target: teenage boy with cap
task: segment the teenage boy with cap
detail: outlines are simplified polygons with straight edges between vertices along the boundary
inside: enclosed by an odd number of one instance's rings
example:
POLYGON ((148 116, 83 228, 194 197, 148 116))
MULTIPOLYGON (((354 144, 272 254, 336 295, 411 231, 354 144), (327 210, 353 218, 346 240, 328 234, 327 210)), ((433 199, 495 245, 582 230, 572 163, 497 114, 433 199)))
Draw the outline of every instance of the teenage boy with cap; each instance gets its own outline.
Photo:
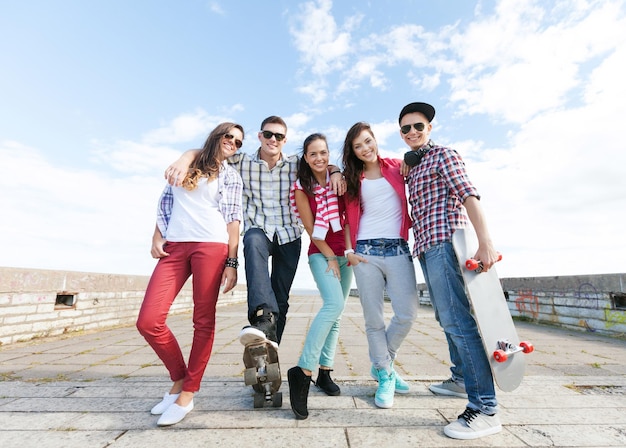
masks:
POLYGON ((469 398, 466 408, 457 420, 444 427, 444 433, 454 439, 473 439, 501 432, 493 379, 489 364, 476 323, 471 313, 470 306, 451 241, 454 229, 468 227, 468 216, 477 234, 479 245, 475 258, 482 261, 486 272, 497 260, 497 253, 492 244, 479 200, 480 196, 468 177, 461 156, 453 149, 435 144, 430 138, 435 110, 430 104, 419 102, 407 104, 399 114, 400 136, 411 150, 405 154, 405 163, 410 167, 407 178, 415 241, 413 256, 418 258, 422 269, 436 316, 446 335, 452 363, 452 378, 440 384, 431 386, 431 390, 436 393, 469 398))

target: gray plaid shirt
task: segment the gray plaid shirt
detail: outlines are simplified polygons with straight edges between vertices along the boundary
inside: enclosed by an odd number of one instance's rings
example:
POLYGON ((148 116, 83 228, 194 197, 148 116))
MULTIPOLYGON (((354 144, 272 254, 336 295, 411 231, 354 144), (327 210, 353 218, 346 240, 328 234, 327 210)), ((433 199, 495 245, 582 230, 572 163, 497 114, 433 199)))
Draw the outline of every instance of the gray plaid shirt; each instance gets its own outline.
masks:
POLYGON ((270 170, 266 162, 259 157, 260 150, 257 150, 252 156, 246 153, 238 153, 232 156, 227 160, 229 164, 237 169, 243 180, 244 233, 251 228, 261 228, 271 242, 276 234, 280 245, 294 241, 302 235, 302 229, 291 209, 289 199, 290 187, 296 179, 298 157, 294 155, 290 156, 282 155, 275 167, 270 170))

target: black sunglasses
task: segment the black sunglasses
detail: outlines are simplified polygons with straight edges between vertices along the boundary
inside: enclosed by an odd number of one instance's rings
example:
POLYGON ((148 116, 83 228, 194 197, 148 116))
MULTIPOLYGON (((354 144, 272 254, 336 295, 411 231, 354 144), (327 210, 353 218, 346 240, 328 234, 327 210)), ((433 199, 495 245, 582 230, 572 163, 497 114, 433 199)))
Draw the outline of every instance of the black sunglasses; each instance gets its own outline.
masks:
POLYGON ((413 126, 415 130, 420 132, 424 130, 425 128, 425 124, 421 122, 416 122, 418 123, 403 125, 405 126, 401 126, 400 131, 401 129, 402 134, 407 134, 411 131, 411 126, 413 126))
POLYGON ((225 134, 224 133, 224 138, 229 140, 233 140, 234 139, 236 148, 239 149, 242 147, 242 141, 238 139, 235 139, 235 137, 231 134, 227 134, 229 133, 225 134))
POLYGON ((282 141, 285 137, 285 135, 280 133, 274 133, 270 131, 264 130, 262 131, 261 131, 264 138, 266 139, 270 139, 274 136, 278 142, 282 141))

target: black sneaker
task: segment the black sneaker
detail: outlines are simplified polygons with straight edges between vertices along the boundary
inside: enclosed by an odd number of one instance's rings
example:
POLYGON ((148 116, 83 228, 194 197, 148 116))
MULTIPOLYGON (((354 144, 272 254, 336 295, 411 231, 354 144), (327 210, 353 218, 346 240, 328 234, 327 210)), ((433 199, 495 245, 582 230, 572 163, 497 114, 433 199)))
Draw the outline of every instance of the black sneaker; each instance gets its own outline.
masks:
POLYGON ((331 369, 319 369, 317 379, 314 384, 321 390, 330 396, 336 396, 340 395, 340 389, 338 385, 333 381, 330 375, 331 369))
POLYGON ((309 389, 311 381, 311 377, 305 374, 300 367, 296 366, 289 369, 287 373, 289 388, 291 407, 297 419, 306 419, 308 416, 308 410, 307 406, 309 389))
POLYGON ((244 345, 254 342, 261 342, 264 338, 273 342, 276 347, 277 345, 276 326, 276 318, 272 311, 259 307, 251 319, 251 325, 244 327, 240 334, 240 342, 244 345))

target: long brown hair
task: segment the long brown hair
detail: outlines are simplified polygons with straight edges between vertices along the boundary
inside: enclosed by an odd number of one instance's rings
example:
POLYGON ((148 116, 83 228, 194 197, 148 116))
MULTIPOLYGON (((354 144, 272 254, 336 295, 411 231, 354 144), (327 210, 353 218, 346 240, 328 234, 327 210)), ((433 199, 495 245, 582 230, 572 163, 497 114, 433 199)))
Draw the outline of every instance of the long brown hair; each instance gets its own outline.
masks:
POLYGON ((222 155, 220 152, 220 145, 222 137, 235 127, 242 132, 242 139, 245 134, 242 126, 238 124, 230 122, 225 122, 220 124, 210 133, 205 142, 203 147, 191 164, 188 172, 182 184, 184 188, 190 191, 195 189, 200 178, 205 177, 210 178, 217 175, 221 167, 222 155))
POLYGON ((364 168, 364 162, 355 155, 353 148, 353 142, 365 129, 375 139, 371 126, 365 122, 358 122, 349 129, 346 135, 343 146, 343 163, 344 169, 343 173, 347 184, 347 189, 346 193, 350 199, 354 199, 358 198, 360 193, 360 181, 364 168))

